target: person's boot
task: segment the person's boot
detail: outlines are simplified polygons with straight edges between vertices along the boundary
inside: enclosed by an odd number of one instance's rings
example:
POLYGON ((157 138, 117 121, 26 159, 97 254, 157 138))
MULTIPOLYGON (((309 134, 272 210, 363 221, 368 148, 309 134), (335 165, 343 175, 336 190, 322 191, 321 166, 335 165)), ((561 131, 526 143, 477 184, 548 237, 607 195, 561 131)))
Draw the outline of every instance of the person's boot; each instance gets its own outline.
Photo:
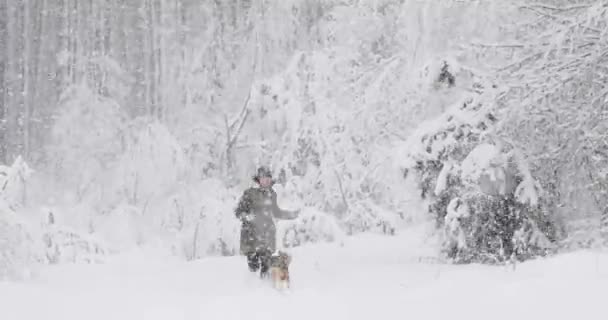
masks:
POLYGON ((254 252, 252 252, 247 254, 247 259, 248 267, 251 272, 257 272, 259 268, 258 255, 254 252))
POLYGON ((270 265, 270 261, 271 253, 267 250, 265 250, 259 253, 260 261, 260 277, 263 279, 268 277, 268 273, 270 265))
POLYGON ((262 265, 260 269, 260 276, 263 280, 264 279, 268 277, 268 269, 270 268, 266 267, 268 266, 262 265))

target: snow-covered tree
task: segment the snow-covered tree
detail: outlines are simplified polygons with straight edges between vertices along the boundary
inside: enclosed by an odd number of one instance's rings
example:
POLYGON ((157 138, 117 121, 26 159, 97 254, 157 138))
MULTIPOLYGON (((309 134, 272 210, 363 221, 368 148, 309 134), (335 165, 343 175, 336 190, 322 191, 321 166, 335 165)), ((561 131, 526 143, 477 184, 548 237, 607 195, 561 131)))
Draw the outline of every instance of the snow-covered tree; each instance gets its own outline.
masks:
POLYGON ((102 184, 101 179, 110 169, 124 149, 125 113, 114 100, 103 96, 96 93, 83 82, 66 90, 62 96, 60 104, 60 113, 54 123, 52 134, 52 142, 48 147, 49 159, 52 166, 55 179, 65 187, 70 187, 80 200, 93 194, 97 195, 102 184))
POLYGON ((433 215, 437 227, 444 229, 444 251, 448 257, 458 262, 476 261, 489 263, 506 260, 514 253, 519 259, 546 253, 555 237, 554 220, 542 204, 542 189, 529 170, 527 163, 517 148, 504 146, 495 136, 494 131, 499 121, 492 98, 496 91, 490 86, 482 92, 454 105, 439 118, 422 124, 403 147, 403 170, 406 175, 414 174, 419 182, 420 196, 429 202, 428 212, 433 215), (517 250, 513 245, 518 240, 517 250))
POLYGON ((128 123, 127 133, 123 135, 124 143, 124 152, 116 162, 115 166, 112 170, 115 174, 112 178, 120 183, 113 185, 110 189, 119 193, 118 199, 125 199, 131 205, 142 205, 151 198, 164 196, 175 186, 182 182, 186 182, 186 156, 182 147, 166 127, 157 121, 144 119, 136 119, 128 123))
MULTIPOLYGON (((508 89, 499 100, 502 121, 498 131, 506 143, 517 146, 529 160, 531 170, 547 194, 547 201, 551 210, 558 213, 563 220, 571 221, 590 218, 595 221, 595 231, 599 230, 601 217, 606 216, 606 177, 603 170, 607 158, 603 151, 606 147, 606 111, 607 91, 605 87, 608 40, 606 36, 608 8, 605 1, 591 0, 587 1, 526 1, 517 6, 522 19, 511 50, 514 59, 497 70, 502 82, 508 89)), ((588 235, 597 234, 591 230, 580 230, 588 235)))

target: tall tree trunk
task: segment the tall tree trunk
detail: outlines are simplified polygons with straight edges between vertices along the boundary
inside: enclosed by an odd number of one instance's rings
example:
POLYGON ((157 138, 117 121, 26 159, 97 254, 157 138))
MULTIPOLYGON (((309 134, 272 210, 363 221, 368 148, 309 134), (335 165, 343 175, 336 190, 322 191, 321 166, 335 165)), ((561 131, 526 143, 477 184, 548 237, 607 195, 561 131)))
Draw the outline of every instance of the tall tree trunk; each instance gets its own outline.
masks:
POLYGON ((69 55, 70 64, 69 62, 70 72, 70 84, 74 84, 78 82, 78 51, 80 46, 78 40, 79 18, 79 9, 78 0, 72 0, 72 6, 70 12, 68 13, 71 18, 71 22, 69 32, 70 36, 69 37, 70 43, 69 55))
POLYGON ((8 51, 7 47, 8 41, 8 34, 7 30, 8 16, 7 12, 8 8, 7 0, 0 0, 0 163, 6 163, 7 159, 7 151, 6 147, 8 142, 6 138, 6 131, 7 127, 6 118, 7 113, 6 110, 7 106, 6 101, 6 79, 5 75, 7 67, 7 59, 8 51))
POLYGON ((39 0, 34 11, 37 15, 36 22, 32 30, 31 36, 34 42, 34 46, 32 56, 33 61, 32 84, 31 89, 32 93, 32 97, 30 101, 31 106, 29 135, 30 143, 29 157, 30 161, 37 161, 41 159, 43 155, 42 151, 45 141, 44 137, 45 127, 47 120, 44 116, 48 108, 49 101, 55 102, 55 96, 49 89, 48 75, 51 74, 49 66, 54 64, 49 61, 45 62, 44 50, 50 43, 44 40, 48 38, 43 35, 44 31, 50 33, 47 23, 49 13, 48 0, 39 0))
POLYGON ((15 158, 23 153, 23 118, 25 106, 24 95, 26 88, 24 84, 26 77, 24 70, 24 53, 25 41, 24 16, 25 12, 24 1, 19 1, 8 7, 7 32, 7 38, 8 42, 7 46, 6 90, 6 133, 8 162, 12 162, 15 158))
POLYGON ((146 24, 148 30, 147 35, 148 36, 147 43, 148 43, 147 58, 146 87, 146 99, 149 110, 149 115, 154 116, 157 114, 155 97, 155 80, 154 82, 155 74, 155 32, 154 28, 155 24, 154 16, 154 0, 146 0, 147 11, 146 24))
POLYGON ((22 151, 20 152, 25 159, 29 161, 30 145, 30 130, 31 108, 32 92, 30 92, 31 71, 30 67, 32 63, 30 56, 30 50, 32 39, 30 32, 31 22, 31 13, 29 1, 25 0, 23 3, 23 48, 22 73, 23 71, 22 79, 23 83, 22 96, 23 109, 19 125, 22 126, 22 151))
POLYGON ((146 32, 145 28, 146 24, 145 10, 146 8, 146 0, 137 0, 129 3, 131 13, 125 22, 125 29, 134 28, 127 32, 128 39, 126 42, 128 58, 127 63, 132 66, 131 73, 132 71, 135 81, 133 94, 130 98, 129 106, 132 106, 132 116, 148 115, 147 89, 146 85, 147 57, 146 53, 147 49, 146 32))
MULTIPOLYGON (((159 32, 156 32, 156 38, 155 45, 156 45, 154 62, 155 66, 155 79, 154 77, 155 87, 154 85, 155 90, 154 94, 157 111, 157 119, 162 120, 164 116, 164 112, 163 108, 164 106, 162 92, 162 53, 164 48, 163 43, 163 33, 159 32)), ((162 5, 163 0, 153 0, 156 2, 155 9, 155 25, 152 27, 158 27, 159 30, 162 30, 163 26, 162 15, 163 6, 162 5)))

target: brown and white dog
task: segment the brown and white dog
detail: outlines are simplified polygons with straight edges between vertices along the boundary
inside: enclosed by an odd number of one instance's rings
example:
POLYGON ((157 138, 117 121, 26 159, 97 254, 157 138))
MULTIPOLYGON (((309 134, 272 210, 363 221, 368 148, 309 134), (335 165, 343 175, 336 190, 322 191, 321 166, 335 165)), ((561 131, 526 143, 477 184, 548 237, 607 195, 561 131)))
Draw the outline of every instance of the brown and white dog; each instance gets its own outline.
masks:
POLYGON ((272 255, 270 262, 270 276, 274 289, 286 289, 290 288, 290 284, 289 267, 292 259, 290 255, 283 251, 279 251, 272 255))

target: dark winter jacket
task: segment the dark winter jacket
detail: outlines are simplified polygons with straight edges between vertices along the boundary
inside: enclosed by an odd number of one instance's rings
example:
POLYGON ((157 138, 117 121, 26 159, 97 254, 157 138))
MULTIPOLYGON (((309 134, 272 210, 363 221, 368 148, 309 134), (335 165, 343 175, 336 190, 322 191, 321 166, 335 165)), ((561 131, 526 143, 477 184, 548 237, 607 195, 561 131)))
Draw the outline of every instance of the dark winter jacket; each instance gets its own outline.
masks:
POLYGON ((298 216, 295 212, 279 209, 277 202, 277 196, 275 191, 271 188, 260 188, 254 187, 246 190, 241 197, 235 211, 235 216, 242 221, 241 237, 240 242, 240 250, 241 254, 248 254, 260 249, 266 249, 274 252, 276 248, 276 227, 273 219, 294 219, 298 216))

